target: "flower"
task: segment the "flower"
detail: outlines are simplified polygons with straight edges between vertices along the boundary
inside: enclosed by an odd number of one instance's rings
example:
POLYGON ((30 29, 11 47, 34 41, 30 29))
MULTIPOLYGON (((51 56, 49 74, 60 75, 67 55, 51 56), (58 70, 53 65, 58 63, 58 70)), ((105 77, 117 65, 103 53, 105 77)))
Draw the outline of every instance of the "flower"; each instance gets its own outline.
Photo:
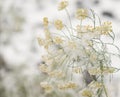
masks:
POLYGON ((100 82, 94 81, 90 83, 89 86, 93 88, 100 88, 104 85, 100 82))
POLYGON ((76 14, 76 18, 80 20, 81 20, 85 19, 88 15, 88 13, 86 9, 80 8, 81 9, 77 9, 76 14))
MULTIPOLYGON (((58 30, 54 30, 56 31, 55 33, 53 28, 53 30, 51 29, 49 30, 48 26, 49 22, 47 17, 43 17, 44 31, 44 38, 38 38, 38 43, 44 47, 46 51, 46 55, 42 57, 42 61, 45 63, 40 65, 40 70, 48 76, 45 80, 49 81, 49 83, 45 82, 41 83, 41 85, 45 90, 46 92, 50 92, 55 88, 56 90, 56 85, 59 90, 66 90, 73 89, 77 90, 79 89, 78 85, 79 81, 74 82, 77 77, 83 78, 85 81, 86 87, 82 87, 80 88, 84 88, 81 92, 82 96, 87 97, 96 97, 97 94, 98 96, 98 90, 103 88, 104 82, 102 79, 101 75, 108 74, 114 73, 117 69, 113 67, 111 67, 111 57, 109 56, 116 55, 118 54, 108 52, 107 49, 108 47, 109 49, 109 45, 114 45, 114 44, 104 42, 104 38, 103 40, 102 37, 103 35, 107 35, 114 41, 114 33, 109 35, 108 35, 108 34, 113 31, 112 30, 111 22, 104 22, 100 25, 98 25, 98 18, 94 18, 94 16, 98 17, 97 16, 91 9, 92 14, 88 14, 88 9, 78 8, 75 15, 78 20, 78 24, 75 23, 73 24, 72 23, 71 18, 69 14, 69 11, 65 8, 68 6, 68 2, 64 0, 65 1, 61 1, 58 7, 58 10, 61 10, 66 9, 66 12, 68 16, 70 25, 68 24, 64 24, 62 20, 56 19, 53 24, 53 26, 58 30), (82 23, 84 21, 81 21, 87 18, 95 24, 93 25, 82 23), (76 24, 78 26, 76 27, 73 25, 76 24), (88 16, 91 15, 93 16, 88 16), (62 33, 57 33, 60 32, 62 33)), ((114 48, 115 47, 118 49, 115 45, 114 48)), ((88 23, 90 22, 85 21, 88 23)))
POLYGON ((43 45, 44 44, 44 40, 39 37, 37 38, 39 45, 43 45))
POLYGON ((54 24, 57 30, 62 30, 63 26, 63 25, 62 21, 58 19, 59 20, 55 20, 54 24))
POLYGON ((63 1, 60 2, 58 8, 58 10, 62 10, 66 8, 68 5, 68 1, 63 0, 63 1))
POLYGON ((47 27, 49 22, 47 17, 44 17, 43 20, 43 24, 46 28, 47 27))
POLYGON ((53 44, 52 41, 50 31, 46 28, 45 30, 44 28, 45 35, 45 39, 43 39, 39 37, 37 38, 39 45, 45 47, 43 48, 48 49, 49 46, 53 44))
POLYGON ((113 67, 108 67, 104 66, 101 70, 100 66, 98 69, 98 67, 90 69, 89 68, 89 73, 92 75, 98 75, 96 74, 100 75, 102 73, 103 74, 107 74, 115 72, 115 68, 113 67))
POLYGON ((81 96, 88 97, 92 97, 93 93, 92 91, 88 89, 84 89, 81 94, 83 95, 81 96))
POLYGON ((62 41, 61 37, 57 37, 59 36, 55 37, 54 36, 53 40, 56 44, 60 44, 63 43, 63 39, 62 41))
POLYGON ((51 40, 51 35, 49 29, 44 29, 45 35, 45 37, 47 40, 51 40))
POLYGON ((60 70, 55 70, 50 72, 47 74, 51 77, 61 78, 65 76, 63 72, 60 70))
POLYGON ((69 89, 73 89, 77 87, 77 84, 74 82, 70 81, 68 82, 63 84, 59 84, 58 87, 58 89, 63 90, 69 89))
POLYGON ((45 64, 40 64, 40 66, 39 67, 42 72, 46 73, 50 72, 49 71, 48 65, 47 67, 45 64))
POLYGON ((46 55, 42 56, 43 63, 44 61, 48 66, 48 64, 52 64, 54 59, 53 59, 49 56, 47 55, 46 55))
POLYGON ((48 82, 41 82, 40 85, 43 89, 44 87, 45 92, 48 93, 52 92, 53 88, 48 82))
POLYGON ((101 34, 108 35, 111 31, 112 33, 112 25, 111 24, 113 23, 106 21, 108 22, 105 22, 101 25, 100 30, 101 30, 101 34))

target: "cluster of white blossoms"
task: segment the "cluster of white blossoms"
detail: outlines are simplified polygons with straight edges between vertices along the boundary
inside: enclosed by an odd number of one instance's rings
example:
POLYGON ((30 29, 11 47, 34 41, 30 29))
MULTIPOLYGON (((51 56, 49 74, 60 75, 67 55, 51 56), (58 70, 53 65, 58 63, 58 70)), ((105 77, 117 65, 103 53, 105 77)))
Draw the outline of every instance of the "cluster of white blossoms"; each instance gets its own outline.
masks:
POLYGON ((107 46, 110 45, 116 47, 119 52, 119 47, 118 49, 114 44, 114 43, 104 43, 101 38, 102 36, 106 37, 110 37, 113 41, 114 42, 114 34, 112 30, 112 26, 111 22, 106 21, 102 23, 99 18, 93 10, 89 10, 81 8, 77 9, 76 14, 75 12, 75 17, 78 21, 80 23, 73 27, 68 10, 67 11, 68 2, 66 1, 62 1, 59 3, 58 10, 60 11, 65 9, 66 12, 70 21, 70 26, 67 26, 62 20, 58 19, 53 22, 52 22, 46 17, 43 18, 44 32, 45 38, 39 37, 38 36, 38 40, 39 44, 45 48, 47 53, 46 55, 42 56, 42 61, 39 67, 42 73, 46 75, 47 76, 45 80, 40 84, 43 89, 48 93, 59 90, 61 91, 64 90, 73 90, 76 92, 80 92, 83 97, 101 97, 101 95, 107 95, 106 89, 104 83, 104 76, 110 74, 111 74, 119 70, 119 69, 112 66, 110 56, 115 55, 119 57, 120 57, 119 53, 117 54, 111 53, 107 51, 107 46), (80 82, 76 81, 75 76, 79 77, 81 75, 86 85, 81 91, 80 88, 80 82), (94 24, 84 25, 83 26, 83 22, 88 19, 94 24), (96 18, 98 18, 100 23, 98 25, 96 22, 96 18), (52 27, 57 30, 52 30, 48 28, 52 26, 52 27))

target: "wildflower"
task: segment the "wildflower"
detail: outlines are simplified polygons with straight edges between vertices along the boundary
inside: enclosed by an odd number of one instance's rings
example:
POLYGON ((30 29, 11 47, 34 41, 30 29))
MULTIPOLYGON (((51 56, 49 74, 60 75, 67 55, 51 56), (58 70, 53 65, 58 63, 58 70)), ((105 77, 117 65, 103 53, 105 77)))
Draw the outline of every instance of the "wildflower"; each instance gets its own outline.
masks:
POLYGON ((48 49, 51 44, 52 46, 52 41, 50 40, 46 40, 44 46, 45 49, 47 50, 48 49))
POLYGON ((51 77, 61 78, 65 76, 63 72, 59 70, 55 70, 50 72, 47 74, 51 77))
POLYGON ((76 26, 76 30, 80 35, 80 33, 84 33, 88 31, 87 30, 85 26, 78 25, 76 26))
MULTIPOLYGON (((80 73, 84 76, 79 78, 83 78, 87 87, 81 91, 81 95, 85 97, 96 97, 95 94, 97 94, 99 89, 103 88, 104 83, 98 82, 100 80, 101 82, 102 78, 101 75, 106 74, 110 74, 115 72, 116 68, 111 67, 107 67, 106 63, 107 64, 111 62, 109 58, 110 54, 112 53, 107 52, 107 46, 111 45, 115 45, 114 44, 104 43, 102 39, 102 35, 108 35, 111 31, 112 33, 112 29, 111 22, 105 22, 100 26, 96 26, 98 21, 95 21, 95 17, 93 22, 97 22, 96 23, 94 26, 88 25, 78 24, 76 28, 75 29, 72 25, 69 14, 66 8, 68 6, 68 2, 64 0, 65 1, 61 1, 58 7, 58 10, 61 10, 66 9, 67 14, 70 21, 70 27, 66 23, 66 25, 60 20, 59 19, 55 20, 53 26, 57 29, 64 33, 56 33, 49 31, 48 27, 49 23, 47 16, 43 18, 44 30, 45 39, 38 38, 38 40, 39 44, 43 46, 46 50, 47 51, 46 55, 42 57, 45 64, 41 64, 39 68, 42 72, 46 73, 49 78, 50 78, 50 82, 55 84, 56 85, 52 87, 52 85, 46 82, 41 82, 41 87, 48 93, 52 92, 53 87, 57 87, 58 89, 63 90, 75 89, 78 87, 77 83, 76 83, 72 81, 68 81, 71 77, 71 80, 76 77, 77 77, 75 73, 80 74, 80 73), (56 82, 66 82, 64 83, 56 84, 58 83, 56 82), (101 61, 103 66, 101 68, 101 61), (67 32, 65 34, 63 30, 67 32), (95 91, 92 90, 96 89, 95 90, 95 91), (83 71, 81 70, 84 69, 83 71)), ((92 19, 93 19, 93 15, 97 15, 93 13, 91 18, 87 15, 89 15, 87 9, 79 8, 76 12, 76 18, 81 21, 87 18, 92 19)), ((114 41, 114 37, 113 35, 109 35, 113 39, 114 41)), ((111 55, 115 55, 117 54, 113 54, 111 55)))
POLYGON ((63 26, 63 24, 61 20, 56 20, 54 23, 55 26, 57 30, 62 30, 63 26))
POLYGON ((108 35, 111 31, 112 33, 112 27, 111 22, 107 22, 109 21, 105 22, 101 25, 100 30, 101 30, 101 34, 108 35))
POLYGON ((94 81, 90 83, 89 86, 93 88, 100 88, 104 85, 100 82, 94 81))
POLYGON ((76 18, 80 20, 81 20, 85 19, 88 15, 88 13, 86 9, 79 8, 81 9, 77 9, 76 14, 76 18))
POLYGON ((46 39, 48 40, 51 39, 51 35, 49 30, 48 29, 44 29, 46 39))
POLYGON ((59 84, 58 87, 60 90, 73 89, 77 87, 76 83, 71 81, 68 82, 63 84, 59 84))
POLYGON ((115 68, 111 67, 105 67, 105 65, 102 69, 100 68, 95 68, 89 69, 89 73, 92 75, 97 75, 98 73, 98 75, 102 73, 102 74, 106 74, 113 73, 115 70, 115 68))
POLYGON ((43 20, 43 24, 46 28, 47 27, 49 22, 47 17, 44 17, 43 20))
POLYGON ((74 69, 73 67, 73 72, 78 73, 78 74, 81 73, 81 68, 77 67, 75 67, 74 69))
POLYGON ((89 73, 92 75, 100 74, 101 73, 99 69, 97 68, 91 68, 93 69, 89 69, 89 73))
POLYGON ((42 60, 47 64, 52 64, 54 60, 55 59, 49 58, 51 57, 47 55, 47 57, 45 54, 43 57, 42 55, 42 60))
POLYGON ((66 8, 68 5, 68 1, 63 0, 63 1, 60 2, 58 8, 58 10, 62 10, 66 8))
POLYGON ((47 73, 49 72, 49 67, 44 64, 41 64, 40 67, 39 67, 42 72, 47 73))
MULTIPOLYGON (((76 26, 76 31, 79 33, 86 33, 94 32, 94 30, 93 26, 87 25, 83 26, 79 25, 76 26)), ((92 34, 94 33, 90 33, 92 34)))
POLYGON ((67 88, 69 88, 73 89, 77 87, 76 83, 71 81, 69 81, 69 82, 65 84, 66 89, 67 88))
POLYGON ((97 55, 93 53, 94 54, 91 54, 89 59, 90 59, 91 62, 93 62, 97 59, 97 55))
POLYGON ((46 40, 46 41, 43 39, 39 38, 37 39, 40 46, 41 45, 42 46, 46 49, 48 49, 49 46, 52 45, 52 41, 50 40, 46 40))
POLYGON ((43 89, 44 87, 45 92, 48 93, 52 92, 53 88, 48 82, 41 82, 40 85, 43 89))
POLYGON ((59 44, 63 43, 63 40, 61 38, 57 36, 58 37, 54 37, 53 41, 57 44, 59 44))
POLYGON ((39 44, 39 45, 43 45, 44 44, 44 40, 38 37, 37 39, 39 44))
POLYGON ((88 97, 92 97, 93 93, 93 92, 88 89, 84 89, 81 94, 83 95, 81 96, 88 97))

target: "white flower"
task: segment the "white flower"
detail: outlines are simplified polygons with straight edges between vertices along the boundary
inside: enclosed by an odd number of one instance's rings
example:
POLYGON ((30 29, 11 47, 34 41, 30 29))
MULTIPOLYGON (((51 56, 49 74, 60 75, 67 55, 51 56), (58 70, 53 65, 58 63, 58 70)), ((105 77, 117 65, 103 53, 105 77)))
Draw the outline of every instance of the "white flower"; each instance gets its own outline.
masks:
POLYGON ((48 82, 41 82, 40 85, 43 89, 44 87, 45 92, 48 93, 52 92, 53 88, 48 82))
POLYGON ((85 19, 88 15, 88 13, 86 9, 80 8, 81 9, 77 9, 76 14, 76 18, 81 20, 85 19))
POLYGON ((47 17, 44 17, 43 19, 43 23, 45 27, 47 27, 49 22, 47 17))
POLYGON ((68 1, 64 0, 60 2, 58 8, 58 10, 62 10, 66 8, 68 5, 68 1))
POLYGON ((81 94, 83 95, 81 96, 88 97, 92 97, 93 93, 92 91, 88 89, 84 89, 81 94))
POLYGON ((60 20, 55 20, 54 24, 57 30, 62 30, 63 26, 64 28, 62 21, 60 20))

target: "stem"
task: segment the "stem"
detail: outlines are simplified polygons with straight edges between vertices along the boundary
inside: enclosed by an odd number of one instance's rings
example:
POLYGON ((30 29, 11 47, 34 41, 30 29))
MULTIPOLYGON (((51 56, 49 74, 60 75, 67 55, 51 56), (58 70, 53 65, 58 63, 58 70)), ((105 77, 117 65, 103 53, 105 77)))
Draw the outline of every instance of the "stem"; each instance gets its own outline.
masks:
POLYGON ((108 97, 107 91, 104 85, 103 86, 103 87, 106 97, 108 97))
MULTIPOLYGON (((71 28, 72 28, 71 18, 69 13, 67 9, 64 10, 66 11, 70 24, 71 28)), ((73 30, 71 29, 72 34, 73 34, 73 30)))
POLYGON ((96 24, 95 21, 95 14, 93 10, 91 9, 90 10, 92 13, 94 21, 93 19, 94 27, 94 29, 96 24))

